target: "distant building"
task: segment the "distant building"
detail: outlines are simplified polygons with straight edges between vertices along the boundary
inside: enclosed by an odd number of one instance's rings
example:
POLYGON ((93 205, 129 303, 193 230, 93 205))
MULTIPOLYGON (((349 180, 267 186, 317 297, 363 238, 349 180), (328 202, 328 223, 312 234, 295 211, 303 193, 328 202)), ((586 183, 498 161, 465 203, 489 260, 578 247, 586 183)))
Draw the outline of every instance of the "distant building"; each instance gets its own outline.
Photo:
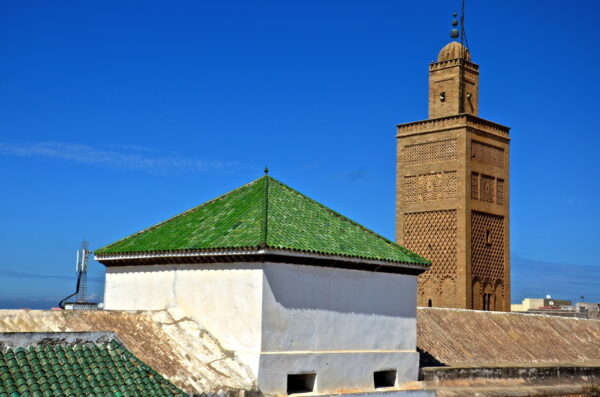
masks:
MULTIPOLYGON (((265 176, 235 190, 156 225, 95 251, 96 259, 106 266, 105 310, 158 310, 176 307, 205 326, 220 342, 225 350, 234 354, 250 369, 253 382, 263 394, 276 395, 304 392, 335 393, 350 390, 357 392, 388 391, 399 393, 403 384, 418 379, 419 355, 416 350, 416 300, 417 276, 429 267, 428 261, 314 201, 269 176, 265 176)), ((429 392, 412 390, 411 396, 431 396, 429 392)))
POLYGON ((563 300, 548 298, 526 298, 519 304, 511 304, 511 311, 532 314, 543 314, 570 317, 596 319, 600 319, 600 303, 593 303, 579 302, 574 305, 568 300, 563 300))
POLYGON ((429 65, 429 119, 397 125, 396 234, 397 242, 432 261, 431 269, 419 276, 418 306, 458 308, 499 311, 509 311, 510 305, 509 235, 509 128, 478 117, 479 66, 472 61, 468 49, 454 40, 440 50, 437 60, 429 65))
POLYGON ((578 302, 575 306, 577 312, 581 313, 585 313, 587 318, 594 319, 600 319, 600 303, 592 303, 578 302))
POLYGON ((518 304, 511 304, 511 311, 516 312, 525 312, 533 310, 541 310, 548 309, 558 310, 562 307, 572 307, 572 302, 568 300, 553 299, 548 297, 546 298, 527 298, 523 299, 522 303, 518 304))
POLYGON ((84 302, 75 301, 73 302, 66 302, 64 306, 65 311, 66 310, 101 310, 103 306, 103 305, 98 303, 92 302, 88 302, 84 301, 84 302))

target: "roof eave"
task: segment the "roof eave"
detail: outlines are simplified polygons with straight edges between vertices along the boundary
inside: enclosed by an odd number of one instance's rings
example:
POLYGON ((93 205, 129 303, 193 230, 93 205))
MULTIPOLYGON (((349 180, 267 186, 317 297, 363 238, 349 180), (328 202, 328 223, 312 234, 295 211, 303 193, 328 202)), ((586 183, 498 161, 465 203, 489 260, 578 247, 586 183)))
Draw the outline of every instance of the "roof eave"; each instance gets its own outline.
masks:
POLYGON ((107 266, 116 266, 140 264, 148 264, 175 263, 179 260, 183 263, 192 263, 189 259, 197 259, 202 262, 202 258, 213 259, 209 262, 219 262, 219 258, 223 259, 230 258, 239 258, 244 261, 278 261, 289 262, 299 264, 308 264, 327 267, 348 268, 378 272, 395 273, 417 275, 429 269, 429 264, 414 263, 356 257, 271 248, 264 248, 190 251, 146 252, 128 253, 96 254, 94 259, 107 266))

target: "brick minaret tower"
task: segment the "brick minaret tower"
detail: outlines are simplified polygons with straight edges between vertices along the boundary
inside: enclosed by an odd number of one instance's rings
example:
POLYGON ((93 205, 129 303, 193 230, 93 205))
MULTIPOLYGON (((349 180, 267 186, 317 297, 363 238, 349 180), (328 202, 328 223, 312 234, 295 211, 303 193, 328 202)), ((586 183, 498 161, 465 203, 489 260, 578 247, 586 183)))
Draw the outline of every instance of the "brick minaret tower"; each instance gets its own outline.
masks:
POLYGON ((431 269, 419 276, 418 302, 420 306, 448 307, 506 311, 510 310, 509 225, 509 128, 478 117, 479 66, 471 61, 469 51, 460 43, 453 41, 440 50, 437 61, 429 65, 429 119, 397 125, 397 161, 396 236, 398 243, 431 260, 431 269))

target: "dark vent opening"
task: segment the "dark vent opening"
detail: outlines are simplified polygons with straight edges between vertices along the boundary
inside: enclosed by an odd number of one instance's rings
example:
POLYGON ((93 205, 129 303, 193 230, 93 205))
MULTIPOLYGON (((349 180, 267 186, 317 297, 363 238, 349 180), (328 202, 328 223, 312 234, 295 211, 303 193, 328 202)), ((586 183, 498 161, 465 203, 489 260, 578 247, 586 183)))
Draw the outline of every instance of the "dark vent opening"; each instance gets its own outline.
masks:
POLYGON ((374 371, 374 387, 377 388, 391 387, 395 386, 397 371, 395 370, 387 370, 383 371, 374 371))
POLYGON ((316 373, 310 373, 306 374, 288 374, 287 381, 287 394, 306 393, 313 392, 316 377, 316 373))

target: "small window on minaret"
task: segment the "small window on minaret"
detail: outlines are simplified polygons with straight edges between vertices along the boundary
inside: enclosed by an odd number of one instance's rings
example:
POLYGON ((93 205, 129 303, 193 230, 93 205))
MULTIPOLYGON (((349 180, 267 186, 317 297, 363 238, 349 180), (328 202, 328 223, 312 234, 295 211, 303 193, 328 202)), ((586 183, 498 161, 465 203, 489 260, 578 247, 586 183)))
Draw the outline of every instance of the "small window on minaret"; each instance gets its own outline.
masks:
POLYGON ((445 92, 441 92, 439 97, 441 102, 445 102, 446 96, 445 92))
POLYGON ((487 245, 491 245, 492 244, 491 233, 491 232, 488 228, 485 233, 485 240, 487 245))

